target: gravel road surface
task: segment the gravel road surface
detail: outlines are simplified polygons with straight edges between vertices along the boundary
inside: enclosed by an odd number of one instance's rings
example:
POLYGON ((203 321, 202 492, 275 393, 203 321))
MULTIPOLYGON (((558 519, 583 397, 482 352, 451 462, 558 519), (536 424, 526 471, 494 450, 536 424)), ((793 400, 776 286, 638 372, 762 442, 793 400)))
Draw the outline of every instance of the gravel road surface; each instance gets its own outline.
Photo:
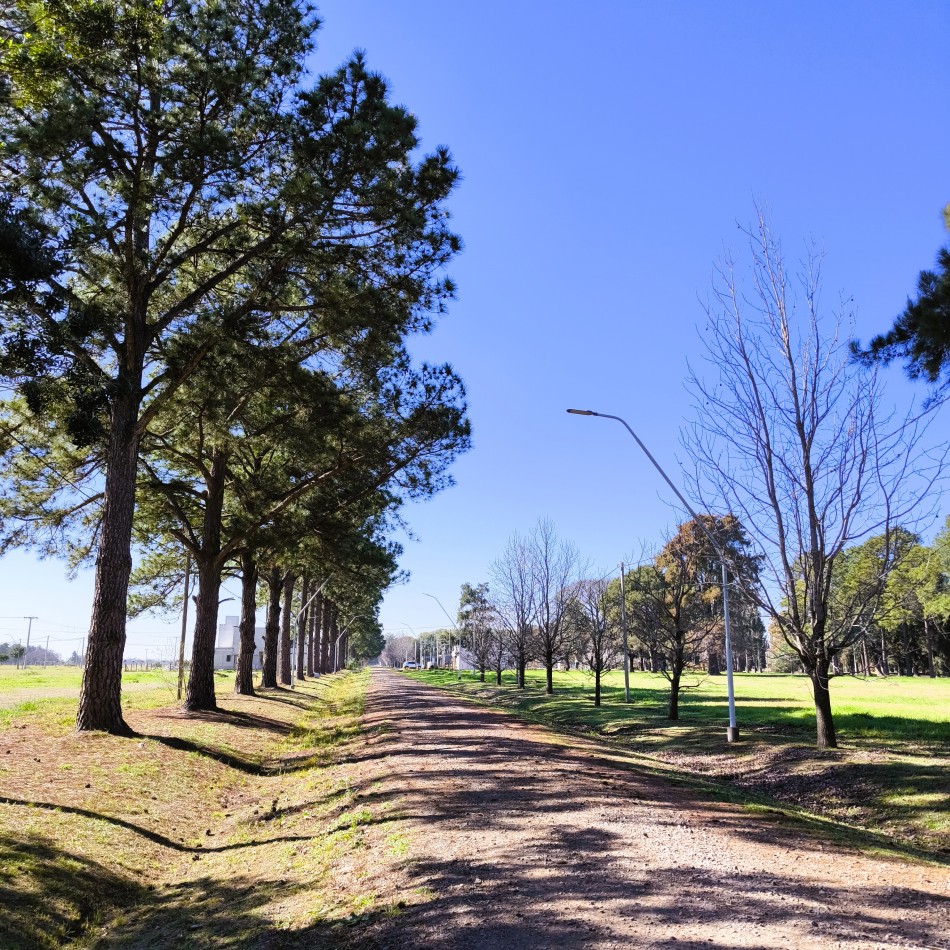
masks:
POLYGON ((363 785, 377 801, 394 802, 389 821, 394 856, 382 872, 393 895, 405 894, 406 908, 400 915, 369 924, 360 936, 379 948, 486 948, 774 948, 950 948, 950 868, 859 854, 775 819, 707 799, 638 770, 636 762, 615 749, 555 733, 474 704, 390 670, 373 673, 364 719, 370 739, 358 760, 363 785))

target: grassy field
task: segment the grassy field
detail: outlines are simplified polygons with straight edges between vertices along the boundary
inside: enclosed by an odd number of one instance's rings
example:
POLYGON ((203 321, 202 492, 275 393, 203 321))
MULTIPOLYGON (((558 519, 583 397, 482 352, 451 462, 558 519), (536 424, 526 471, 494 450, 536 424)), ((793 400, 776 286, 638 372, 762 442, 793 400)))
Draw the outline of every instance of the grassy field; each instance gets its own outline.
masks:
MULTIPOLYGON (((9 664, 0 665, 0 695, 27 689, 80 689, 82 677, 82 668, 75 666, 34 666, 18 669, 9 664)), ((123 674, 123 687, 132 684, 151 684, 157 686, 166 686, 177 682, 177 673, 162 669, 152 669, 148 671, 128 671, 123 674)))
MULTIPOLYGON (((75 718, 76 702, 81 684, 82 670, 78 667, 32 667, 18 670, 14 667, 0 666, 0 728, 8 727, 10 723, 24 716, 35 714, 65 726, 75 718)), ((153 709, 174 701, 177 691, 177 673, 159 669, 147 671, 131 671, 123 674, 123 706, 133 709, 153 709)))
MULTIPOLYGON (((362 740, 360 722, 368 674, 347 672, 305 683, 296 690, 270 690, 253 697, 233 697, 231 674, 219 675, 219 712, 185 715, 169 700, 169 690, 156 674, 127 674, 129 678, 152 677, 123 699, 127 719, 137 734, 131 739, 73 731, 76 698, 52 697, 8 709, 0 727, 0 942, 2 948, 126 947, 177 948, 254 945, 262 932, 287 931, 289 941, 280 946, 342 947, 348 923, 374 909, 361 866, 368 825, 382 842, 386 823, 361 798, 342 758, 362 740), (334 870, 346 861, 345 877, 334 870)), ((35 687, 39 690, 63 687, 65 672, 59 669, 35 687)))
POLYGON ((832 680, 831 691, 840 748, 820 753, 814 749, 814 718, 809 681, 801 675, 740 674, 735 677, 737 717, 743 741, 731 747, 724 742, 728 718, 725 677, 691 676, 681 699, 679 721, 665 719, 668 684, 663 676, 638 672, 631 675, 631 704, 624 704, 622 672, 607 674, 602 707, 594 708, 592 678, 583 672, 556 672, 554 696, 544 694, 544 671, 530 670, 526 691, 516 690, 513 674, 505 674, 501 688, 490 678, 483 685, 474 674, 435 670, 408 674, 555 727, 592 734, 622 744, 678 771, 724 783, 760 800, 783 803, 860 828, 882 832, 899 841, 936 854, 950 853, 950 679, 842 677, 832 680))

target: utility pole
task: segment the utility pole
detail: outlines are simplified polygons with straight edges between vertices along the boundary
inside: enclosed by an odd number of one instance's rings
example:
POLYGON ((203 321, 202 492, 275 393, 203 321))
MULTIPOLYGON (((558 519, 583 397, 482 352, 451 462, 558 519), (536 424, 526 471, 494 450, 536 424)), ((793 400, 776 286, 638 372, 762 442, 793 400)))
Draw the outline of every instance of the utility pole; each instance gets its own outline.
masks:
POLYGON ((177 699, 182 700, 184 677, 184 659, 187 625, 191 561, 190 554, 186 554, 186 560, 184 582, 184 593, 181 631, 178 666, 177 699))
POLYGON ((623 561, 620 564, 620 585, 621 601, 620 605, 622 637, 623 641, 624 661, 624 680, 625 700, 626 704, 630 702, 629 677, 630 668, 627 625, 625 611, 625 579, 624 574, 625 570, 623 561))
POLYGON ((30 641, 32 622, 33 619, 39 619, 35 616, 29 616, 22 618, 28 620, 28 627, 24 657, 23 669, 26 669, 28 657, 28 653, 30 645, 30 641))

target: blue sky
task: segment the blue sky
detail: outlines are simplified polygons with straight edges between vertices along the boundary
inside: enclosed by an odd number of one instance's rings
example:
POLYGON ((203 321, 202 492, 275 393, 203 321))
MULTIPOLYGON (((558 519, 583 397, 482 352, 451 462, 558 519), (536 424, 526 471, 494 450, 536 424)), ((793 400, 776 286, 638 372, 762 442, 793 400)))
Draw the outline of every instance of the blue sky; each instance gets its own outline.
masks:
MULTIPOLYGON (((454 614, 460 583, 482 581, 513 530, 527 531, 539 516, 549 517, 602 570, 653 541, 678 519, 668 494, 624 431, 608 421, 570 417, 563 411, 572 404, 626 416, 671 475, 677 471, 679 429, 691 412, 684 385, 687 358, 695 358, 713 266, 725 249, 743 250, 737 223, 750 221, 755 200, 768 207, 790 258, 810 239, 825 247, 825 302, 852 297, 860 336, 886 328, 945 239, 940 210, 950 199, 950 129, 944 119, 950 84, 946 53, 950 6, 944 2, 874 3, 524 2, 437 3, 418 0, 329 0, 318 5, 325 22, 312 66, 330 70, 358 47, 391 83, 394 98, 418 115, 424 148, 448 144, 465 177, 450 206, 466 249, 449 270, 460 286, 459 299, 437 331, 414 346, 418 358, 451 362, 468 385, 475 448, 455 466, 456 487, 406 511, 416 539, 404 541, 411 582, 388 593, 381 616, 386 630, 446 625, 433 594, 454 614)), ((82 636, 91 600, 90 576, 66 584, 61 565, 14 554, 2 563, 4 615, 39 614, 38 635, 82 636)), ((129 653, 164 647, 170 631, 152 617, 130 626, 129 653)), ((0 618, 0 641, 23 626, 25 621, 0 618)), ((888 372, 896 396, 909 392, 898 368, 888 372)))

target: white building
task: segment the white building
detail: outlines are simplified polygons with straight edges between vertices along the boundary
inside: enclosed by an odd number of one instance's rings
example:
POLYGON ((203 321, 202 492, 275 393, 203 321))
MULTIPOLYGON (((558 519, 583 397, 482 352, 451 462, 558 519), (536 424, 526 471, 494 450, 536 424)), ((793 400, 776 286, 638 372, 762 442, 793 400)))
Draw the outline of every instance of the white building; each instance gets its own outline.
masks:
MULTIPOLYGON (((227 616, 224 623, 218 626, 214 655, 214 666, 215 670, 230 669, 235 669, 240 646, 240 618, 236 616, 227 616)), ((257 670, 261 668, 263 660, 264 642, 264 627, 255 627, 255 649, 253 661, 253 669, 257 670)))
POLYGON ((475 670, 475 659, 469 650, 456 644, 452 650, 452 668, 456 670, 471 671, 475 670))

